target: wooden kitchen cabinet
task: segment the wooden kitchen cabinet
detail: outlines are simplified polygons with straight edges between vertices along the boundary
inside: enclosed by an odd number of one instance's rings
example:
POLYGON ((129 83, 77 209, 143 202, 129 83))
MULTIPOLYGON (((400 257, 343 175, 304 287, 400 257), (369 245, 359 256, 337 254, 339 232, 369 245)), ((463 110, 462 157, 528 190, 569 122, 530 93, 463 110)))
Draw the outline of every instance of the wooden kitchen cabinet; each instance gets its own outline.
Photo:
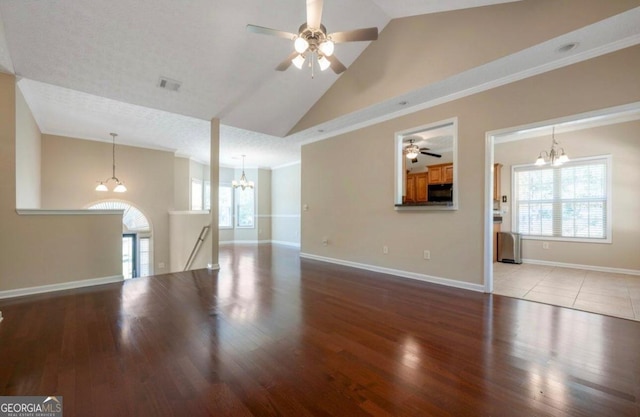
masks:
POLYGON ((425 171, 425 173, 416 174, 415 181, 415 186, 416 202, 427 202, 428 198, 427 197, 428 175, 425 171))
POLYGON ((453 182, 453 163, 448 163, 446 164, 441 164, 428 166, 428 184, 445 184, 453 182))
POLYGON ((405 197, 405 202, 408 203, 415 203, 416 196, 415 195, 415 173, 414 175, 410 174, 407 174, 406 182, 405 197))
POLYGON ((494 165, 494 174, 493 172, 494 177, 493 200, 498 202, 499 204, 501 200, 501 174, 502 164, 496 163, 494 165))
POLYGON ((427 171, 422 173, 407 174, 406 186, 405 203, 412 203, 427 202, 427 195, 428 175, 427 171))
POLYGON ((444 183, 453 183, 453 164, 448 164, 450 165, 446 165, 441 169, 443 169, 444 183))

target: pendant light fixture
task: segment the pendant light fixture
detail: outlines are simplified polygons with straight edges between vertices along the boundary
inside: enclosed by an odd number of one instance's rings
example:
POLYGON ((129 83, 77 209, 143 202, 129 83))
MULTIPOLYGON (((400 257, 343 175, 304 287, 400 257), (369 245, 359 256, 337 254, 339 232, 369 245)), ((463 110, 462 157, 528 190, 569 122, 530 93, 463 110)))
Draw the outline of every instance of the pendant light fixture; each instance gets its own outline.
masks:
POLYGON ((239 181, 234 180, 232 181, 232 185, 234 189, 240 187, 244 191, 246 187, 250 189, 254 188, 254 182, 252 181, 248 181, 245 174, 244 167, 244 163, 245 155, 242 155, 242 173, 241 177, 239 181))
POLYGON ((552 129, 552 143, 550 151, 541 151, 535 163, 536 166, 542 166, 549 163, 553 166, 558 166, 564 163, 569 161, 569 157, 567 156, 563 148, 558 148, 559 144, 555 138, 555 125, 552 129))
POLYGON ((104 181, 100 181, 94 190, 102 192, 110 191, 107 185, 109 181, 114 180, 116 184, 112 192, 122 193, 127 191, 127 189, 123 182, 118 179, 115 174, 116 167, 115 160, 115 137, 118 135, 115 133, 110 133, 113 142, 112 149, 112 177, 104 181))

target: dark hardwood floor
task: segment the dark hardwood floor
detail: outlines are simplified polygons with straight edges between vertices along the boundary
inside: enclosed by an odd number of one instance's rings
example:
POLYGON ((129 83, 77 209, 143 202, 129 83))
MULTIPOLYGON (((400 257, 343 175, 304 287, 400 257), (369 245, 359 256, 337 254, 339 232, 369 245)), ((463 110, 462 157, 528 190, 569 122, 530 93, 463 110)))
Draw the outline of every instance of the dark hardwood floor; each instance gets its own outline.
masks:
POLYGON ((308 260, 299 260, 298 251, 276 245, 222 247, 220 273, 203 270, 137 279, 122 283, 0 301, 5 320, 0 324, 0 395, 63 395, 65 416, 364 416, 640 416, 640 323, 532 302, 450 288, 308 260))

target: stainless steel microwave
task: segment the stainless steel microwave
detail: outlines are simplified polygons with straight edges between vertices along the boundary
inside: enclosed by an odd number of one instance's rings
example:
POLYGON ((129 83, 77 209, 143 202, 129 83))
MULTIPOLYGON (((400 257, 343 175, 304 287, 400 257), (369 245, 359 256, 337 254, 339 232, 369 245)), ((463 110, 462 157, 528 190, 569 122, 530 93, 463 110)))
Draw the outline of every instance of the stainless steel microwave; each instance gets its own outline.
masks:
POLYGON ((434 184, 428 185, 428 198, 427 198, 429 202, 453 202, 453 186, 452 182, 447 184, 434 184))

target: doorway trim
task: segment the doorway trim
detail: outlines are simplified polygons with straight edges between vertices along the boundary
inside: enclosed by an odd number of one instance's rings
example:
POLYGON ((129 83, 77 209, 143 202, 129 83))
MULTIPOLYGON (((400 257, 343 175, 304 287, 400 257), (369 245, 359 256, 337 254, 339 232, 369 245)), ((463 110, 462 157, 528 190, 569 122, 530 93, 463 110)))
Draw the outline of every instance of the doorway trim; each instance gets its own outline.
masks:
POLYGON ((485 132, 485 165, 484 232, 484 266, 483 270, 484 278, 484 292, 493 293, 493 195, 494 145, 497 137, 548 127, 554 125, 569 124, 584 120, 588 120, 596 124, 604 125, 639 119, 640 102, 626 104, 552 119, 485 132), (605 120, 615 118, 613 122, 604 122, 605 120))

